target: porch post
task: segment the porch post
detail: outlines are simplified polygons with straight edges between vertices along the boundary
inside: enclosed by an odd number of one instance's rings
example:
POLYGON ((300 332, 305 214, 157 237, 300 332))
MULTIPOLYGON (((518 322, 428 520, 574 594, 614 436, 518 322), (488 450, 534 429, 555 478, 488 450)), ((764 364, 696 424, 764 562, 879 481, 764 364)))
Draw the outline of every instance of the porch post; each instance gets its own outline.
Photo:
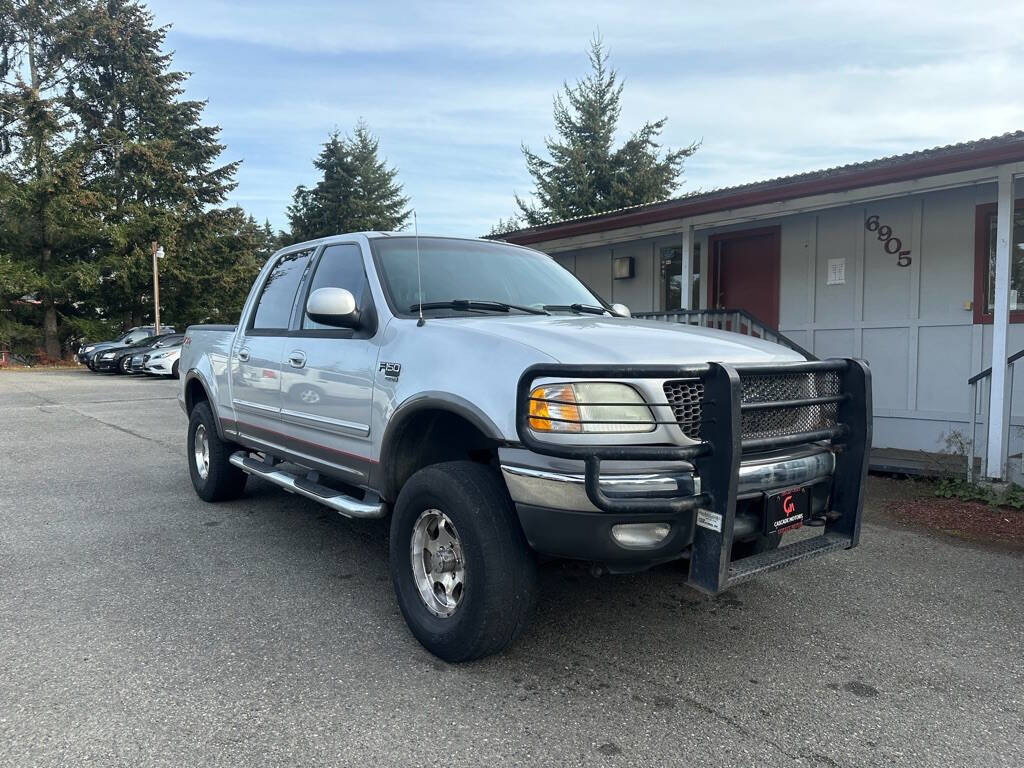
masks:
POLYGON ((995 261, 995 286, 991 359, 992 369, 985 476, 992 479, 1003 479, 1006 465, 1007 447, 1009 393, 1006 360, 1008 355, 1009 297, 1011 269, 1010 248, 1014 208, 1013 175, 1011 168, 1004 168, 999 171, 998 184, 995 261))
POLYGON ((694 232, 694 225, 686 224, 683 229, 682 236, 682 243, 680 305, 679 309, 697 309, 700 307, 691 307, 693 264, 694 232))

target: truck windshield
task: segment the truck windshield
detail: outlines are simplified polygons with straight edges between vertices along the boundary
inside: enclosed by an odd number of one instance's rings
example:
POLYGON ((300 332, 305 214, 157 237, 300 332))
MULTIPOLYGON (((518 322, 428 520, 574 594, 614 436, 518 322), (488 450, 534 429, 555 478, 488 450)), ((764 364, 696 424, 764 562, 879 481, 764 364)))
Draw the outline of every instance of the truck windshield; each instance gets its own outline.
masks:
POLYGON ((418 287, 416 238, 412 237, 391 237, 371 240, 384 288, 393 310, 400 315, 416 314, 409 309, 421 302, 435 306, 423 310, 444 313, 485 311, 482 302, 496 302, 539 309, 577 305, 602 305, 602 301, 566 270, 545 254, 500 243, 428 237, 419 238, 421 294, 418 287), (456 302, 458 306, 442 306, 447 302, 456 302), (470 300, 474 306, 464 306, 464 300, 470 300))

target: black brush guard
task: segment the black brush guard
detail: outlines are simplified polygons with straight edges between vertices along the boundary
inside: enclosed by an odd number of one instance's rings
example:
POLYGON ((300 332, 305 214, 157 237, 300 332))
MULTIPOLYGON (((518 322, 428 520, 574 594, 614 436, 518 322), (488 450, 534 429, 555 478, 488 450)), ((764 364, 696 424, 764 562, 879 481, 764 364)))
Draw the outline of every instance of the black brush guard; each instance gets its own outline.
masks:
MULTIPOLYGON (((516 427, 523 446, 539 454, 584 461, 586 494, 598 509, 614 513, 676 513, 701 510, 721 517, 721 531, 696 525, 690 563, 689 584, 704 592, 716 593, 761 574, 835 550, 852 548, 858 545, 872 426, 870 370, 865 362, 854 359, 830 359, 826 360, 766 365, 734 366, 719 363, 691 366, 647 365, 532 365, 518 381, 516 427), (558 381, 647 379, 698 379, 704 384, 701 442, 687 446, 643 445, 591 445, 557 444, 538 438, 529 426, 529 401, 538 378, 558 381), (827 440, 837 455, 823 534, 787 546, 730 562, 736 512, 739 469, 743 455, 827 440), (701 481, 701 494, 684 497, 611 497, 602 490, 599 481, 602 460, 649 461, 684 461, 692 463, 701 481), (780 375, 834 371, 839 377, 839 395, 743 404, 741 378, 747 375, 780 375), (836 426, 818 430, 743 440, 741 414, 758 409, 787 409, 835 403, 836 426)), ((667 403, 647 403, 659 424, 677 424, 656 417, 667 403)))

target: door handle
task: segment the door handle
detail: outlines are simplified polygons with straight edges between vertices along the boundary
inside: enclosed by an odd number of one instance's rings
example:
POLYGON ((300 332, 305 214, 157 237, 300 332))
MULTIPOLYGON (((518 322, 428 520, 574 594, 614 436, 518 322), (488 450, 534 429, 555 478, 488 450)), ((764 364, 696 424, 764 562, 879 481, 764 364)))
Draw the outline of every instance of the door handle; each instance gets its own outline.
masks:
POLYGON ((237 356, 240 361, 245 362, 249 361, 250 357, 250 350, 247 348, 242 348, 237 352, 237 356))
POLYGON ((303 368, 306 362, 306 354, 300 350, 295 350, 289 354, 288 361, 291 366, 295 368, 303 368))

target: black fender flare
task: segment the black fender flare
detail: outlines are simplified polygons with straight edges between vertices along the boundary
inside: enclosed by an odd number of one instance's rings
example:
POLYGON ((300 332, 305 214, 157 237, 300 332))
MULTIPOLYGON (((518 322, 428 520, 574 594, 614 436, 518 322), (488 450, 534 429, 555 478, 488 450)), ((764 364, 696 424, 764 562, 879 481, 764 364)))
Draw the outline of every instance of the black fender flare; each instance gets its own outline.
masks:
POLYGON ((389 467, 393 466, 394 454, 405 425, 414 415, 427 410, 447 412, 462 418, 472 425, 484 436, 501 444, 508 442, 492 419, 478 406, 465 398, 445 392, 428 392, 420 392, 402 402, 390 416, 381 443, 380 461, 375 467, 372 483, 373 487, 381 489, 382 494, 393 495, 389 483, 389 467))

